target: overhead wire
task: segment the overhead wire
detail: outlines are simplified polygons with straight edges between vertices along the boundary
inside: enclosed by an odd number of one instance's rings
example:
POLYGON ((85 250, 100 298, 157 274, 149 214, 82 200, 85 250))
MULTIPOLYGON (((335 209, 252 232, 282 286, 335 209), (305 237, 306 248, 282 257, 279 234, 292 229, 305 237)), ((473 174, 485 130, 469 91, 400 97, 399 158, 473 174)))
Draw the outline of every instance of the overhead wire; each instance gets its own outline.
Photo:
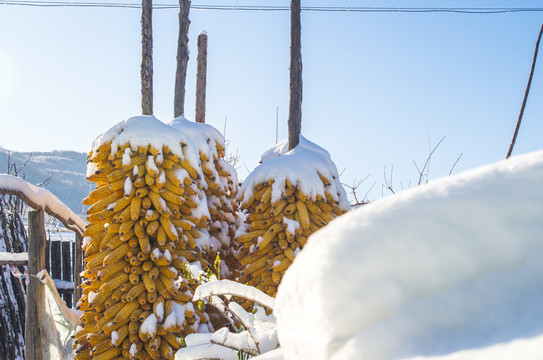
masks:
MULTIPOLYGON (((371 13, 450 13, 473 14, 492 14, 515 13, 530 13, 543 12, 543 8, 535 7, 501 7, 479 8, 455 7, 378 7, 343 6, 308 6, 300 8, 302 11, 311 12, 336 12, 371 13)), ((117 2, 54 1, 20 0, 0 0, 0 5, 24 6, 35 7, 72 7, 95 8, 128 8, 141 9, 141 3, 117 2)), ((191 9, 196 10, 239 11, 290 11, 290 6, 272 5, 229 5, 207 4, 191 4, 191 9)), ((179 8, 179 4, 165 4, 157 3, 153 5, 153 9, 158 10, 179 8)))

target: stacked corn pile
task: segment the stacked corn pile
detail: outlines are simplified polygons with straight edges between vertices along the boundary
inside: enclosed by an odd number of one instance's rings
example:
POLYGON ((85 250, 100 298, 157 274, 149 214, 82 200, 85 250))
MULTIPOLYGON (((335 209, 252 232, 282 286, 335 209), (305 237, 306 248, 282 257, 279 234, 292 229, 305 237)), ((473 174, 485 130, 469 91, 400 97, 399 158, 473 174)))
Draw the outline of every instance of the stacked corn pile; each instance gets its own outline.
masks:
POLYGON ((173 359, 175 352, 181 345, 181 338, 196 331, 207 331, 208 316, 191 303, 195 281, 190 275, 190 263, 206 266, 196 225, 207 223, 202 209, 203 191, 199 181, 202 176, 192 144, 180 133, 151 116, 128 118, 98 137, 89 156, 88 179, 98 185, 83 202, 91 207, 87 211, 89 224, 86 229, 84 244, 86 266, 84 272, 83 295, 78 305, 83 312, 82 327, 76 334, 76 359, 173 359))
POLYGON ((237 228, 241 225, 241 219, 238 213, 237 201, 238 179, 236 170, 225 161, 225 140, 221 133, 213 127, 207 124, 191 122, 181 116, 172 121, 169 125, 188 135, 198 149, 202 169, 207 186, 204 190, 210 215, 210 220, 207 225, 207 231, 210 237, 212 246, 206 258, 214 266, 213 270, 220 278, 237 279, 239 275, 239 263, 236 257, 238 247, 234 239, 237 228), (215 260, 218 254, 221 265, 215 260))
POLYGON ((262 164, 257 167, 244 182, 241 188, 242 200, 241 206, 247 213, 246 224, 238 233, 236 239, 241 248, 239 254, 243 274, 239 281, 254 286, 271 296, 275 296, 279 284, 285 272, 296 256, 306 243, 310 235, 347 210, 348 206, 344 189, 340 183, 336 167, 325 150, 301 137, 299 146, 286 154, 285 141, 264 154, 262 164))

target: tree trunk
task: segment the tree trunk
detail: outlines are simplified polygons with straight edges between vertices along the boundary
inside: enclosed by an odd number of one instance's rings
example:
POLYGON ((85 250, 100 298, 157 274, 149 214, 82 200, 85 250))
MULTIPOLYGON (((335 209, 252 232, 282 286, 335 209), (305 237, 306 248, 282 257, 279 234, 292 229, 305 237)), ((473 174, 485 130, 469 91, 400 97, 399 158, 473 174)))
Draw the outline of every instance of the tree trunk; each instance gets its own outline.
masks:
POLYGON ((199 123, 205 123, 205 104, 206 100, 207 56, 207 33, 203 30, 198 37, 197 73, 196 96, 196 108, 195 121, 199 123))
POLYGON ((142 25, 142 55, 141 72, 142 94, 142 115, 153 115, 153 74, 152 51, 152 0, 142 0, 142 17, 141 21, 142 25))
POLYGON ((177 64, 175 81, 174 104, 174 118, 184 115, 185 91, 187 65, 189 58, 188 40, 189 41, 188 35, 190 23, 189 16, 190 4, 191 4, 190 0, 179 0, 180 11, 179 14, 179 29, 177 55, 177 64))
POLYGON ((30 282, 28 286, 26 309, 25 344, 26 360, 40 360, 48 358, 48 346, 46 346, 46 334, 43 330, 42 311, 45 305, 45 287, 35 275, 45 267, 45 252, 46 238, 44 226, 44 210, 33 210, 28 213, 28 250, 29 262, 28 269, 30 278, 30 282))
POLYGON ((298 146, 301 129, 302 97, 302 69, 301 46, 301 17, 300 19, 301 7, 300 0, 291 0, 291 41, 290 64, 290 101, 289 108, 288 133, 289 151, 298 146))

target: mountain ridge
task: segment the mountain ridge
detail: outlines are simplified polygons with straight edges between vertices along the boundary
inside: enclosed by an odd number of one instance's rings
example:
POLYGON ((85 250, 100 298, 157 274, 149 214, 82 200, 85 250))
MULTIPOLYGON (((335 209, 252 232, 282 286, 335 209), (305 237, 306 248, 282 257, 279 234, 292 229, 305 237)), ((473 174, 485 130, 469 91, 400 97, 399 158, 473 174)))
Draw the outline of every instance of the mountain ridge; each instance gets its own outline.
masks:
POLYGON ((20 171, 16 174, 32 184, 39 185, 45 182, 44 187, 56 196, 72 210, 79 215, 83 215, 85 211, 81 201, 88 195, 91 187, 90 183, 86 178, 86 154, 70 150, 55 150, 48 152, 20 152, 14 151, 0 147, 0 173, 10 173, 14 175, 14 164, 20 171))

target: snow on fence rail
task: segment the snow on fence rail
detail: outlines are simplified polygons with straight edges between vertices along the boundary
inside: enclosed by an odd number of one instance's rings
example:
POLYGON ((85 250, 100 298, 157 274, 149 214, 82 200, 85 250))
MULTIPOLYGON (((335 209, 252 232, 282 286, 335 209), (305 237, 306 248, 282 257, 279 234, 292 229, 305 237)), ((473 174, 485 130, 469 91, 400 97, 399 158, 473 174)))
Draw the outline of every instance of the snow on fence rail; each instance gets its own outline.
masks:
POLYGON ((0 265, 16 265, 14 266, 22 265, 26 265, 28 262, 28 253, 16 253, 0 252, 0 265))
POLYGON ((29 183, 22 179, 11 175, 4 174, 0 176, 0 194, 5 194, 18 196, 22 200, 29 206, 35 210, 42 209, 47 213, 53 216, 62 222, 66 228, 75 232, 82 237, 85 227, 84 221, 79 217, 53 194, 49 191, 29 183))

